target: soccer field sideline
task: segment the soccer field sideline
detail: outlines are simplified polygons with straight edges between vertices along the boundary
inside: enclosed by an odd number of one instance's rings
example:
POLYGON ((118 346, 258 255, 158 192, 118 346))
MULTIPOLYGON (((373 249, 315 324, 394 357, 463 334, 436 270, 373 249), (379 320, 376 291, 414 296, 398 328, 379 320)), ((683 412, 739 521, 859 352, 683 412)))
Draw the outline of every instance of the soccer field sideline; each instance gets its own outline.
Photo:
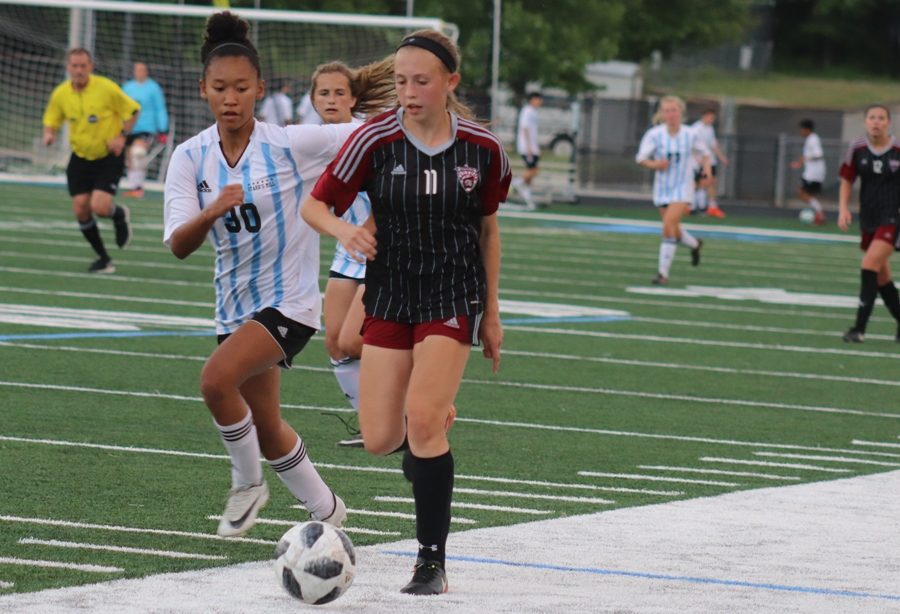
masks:
MULTIPOLYGON (((414 541, 408 540, 358 548, 357 580, 345 596, 327 607, 334 612, 389 612, 400 614, 427 612, 491 613, 716 611, 721 612, 883 612, 900 608, 895 554, 900 548, 900 533, 892 529, 900 500, 900 471, 826 482, 764 489, 503 527, 452 532, 450 539, 449 594, 435 598, 414 598, 398 593, 414 552, 414 541), (810 515, 809 509, 828 509, 828 513, 810 515)), ((28 613, 92 611, 100 614, 139 611, 167 612, 262 613, 299 607, 277 584, 267 561, 226 567, 0 597, 0 611, 28 613)))

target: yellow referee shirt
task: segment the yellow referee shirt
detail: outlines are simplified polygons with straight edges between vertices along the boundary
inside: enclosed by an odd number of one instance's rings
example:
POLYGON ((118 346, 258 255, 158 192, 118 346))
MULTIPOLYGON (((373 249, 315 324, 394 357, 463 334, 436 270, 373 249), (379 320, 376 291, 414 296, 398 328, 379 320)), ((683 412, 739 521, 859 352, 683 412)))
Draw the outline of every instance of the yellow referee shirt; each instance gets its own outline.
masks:
POLYGON ((124 122, 141 109, 140 105, 125 94, 115 82, 102 76, 91 75, 86 87, 80 91, 75 92, 70 79, 56 87, 52 93, 43 117, 43 125, 56 129, 60 128, 64 121, 68 123, 70 142, 73 153, 86 160, 96 160, 108 156, 107 142, 122 131, 124 122))

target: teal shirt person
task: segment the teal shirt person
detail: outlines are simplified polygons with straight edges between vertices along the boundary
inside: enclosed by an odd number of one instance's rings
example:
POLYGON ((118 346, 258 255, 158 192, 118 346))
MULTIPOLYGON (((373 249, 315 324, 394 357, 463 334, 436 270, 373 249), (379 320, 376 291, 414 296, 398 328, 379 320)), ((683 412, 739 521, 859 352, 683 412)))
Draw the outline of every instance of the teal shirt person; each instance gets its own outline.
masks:
POLYGON ((141 113, 131 132, 133 134, 147 133, 151 135, 168 133, 169 125, 165 99, 162 89, 152 78, 147 77, 142 81, 130 80, 123 85, 122 89, 130 97, 141 105, 141 113))

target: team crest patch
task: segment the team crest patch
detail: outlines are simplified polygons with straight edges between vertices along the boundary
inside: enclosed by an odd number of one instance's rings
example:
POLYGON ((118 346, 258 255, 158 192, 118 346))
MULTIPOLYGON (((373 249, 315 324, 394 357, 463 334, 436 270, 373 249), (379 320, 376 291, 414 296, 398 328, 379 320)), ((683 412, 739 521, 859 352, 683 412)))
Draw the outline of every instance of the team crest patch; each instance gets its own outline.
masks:
POLYGON ((460 166, 455 169, 460 183, 464 190, 468 193, 472 191, 477 185, 479 178, 479 173, 477 169, 469 166, 460 166))
POLYGON ((889 160, 889 165, 891 169, 891 172, 897 172, 898 168, 900 168, 900 160, 892 159, 889 160))

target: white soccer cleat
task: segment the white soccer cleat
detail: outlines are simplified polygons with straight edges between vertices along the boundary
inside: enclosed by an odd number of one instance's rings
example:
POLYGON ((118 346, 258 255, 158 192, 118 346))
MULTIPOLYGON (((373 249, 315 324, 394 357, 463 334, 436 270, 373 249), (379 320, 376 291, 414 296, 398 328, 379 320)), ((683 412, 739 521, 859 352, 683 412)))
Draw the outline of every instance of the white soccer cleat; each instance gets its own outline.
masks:
POLYGON ((347 517, 347 509, 342 499, 333 493, 335 505, 331 514, 324 518, 320 518, 311 512, 310 515, 312 519, 330 524, 335 527, 341 528, 345 522, 347 517))
POLYGON ((220 521, 217 531, 218 535, 225 537, 234 537, 243 535, 255 525, 258 512, 268 503, 269 494, 266 482, 262 481, 258 484, 230 490, 225 510, 220 521))

